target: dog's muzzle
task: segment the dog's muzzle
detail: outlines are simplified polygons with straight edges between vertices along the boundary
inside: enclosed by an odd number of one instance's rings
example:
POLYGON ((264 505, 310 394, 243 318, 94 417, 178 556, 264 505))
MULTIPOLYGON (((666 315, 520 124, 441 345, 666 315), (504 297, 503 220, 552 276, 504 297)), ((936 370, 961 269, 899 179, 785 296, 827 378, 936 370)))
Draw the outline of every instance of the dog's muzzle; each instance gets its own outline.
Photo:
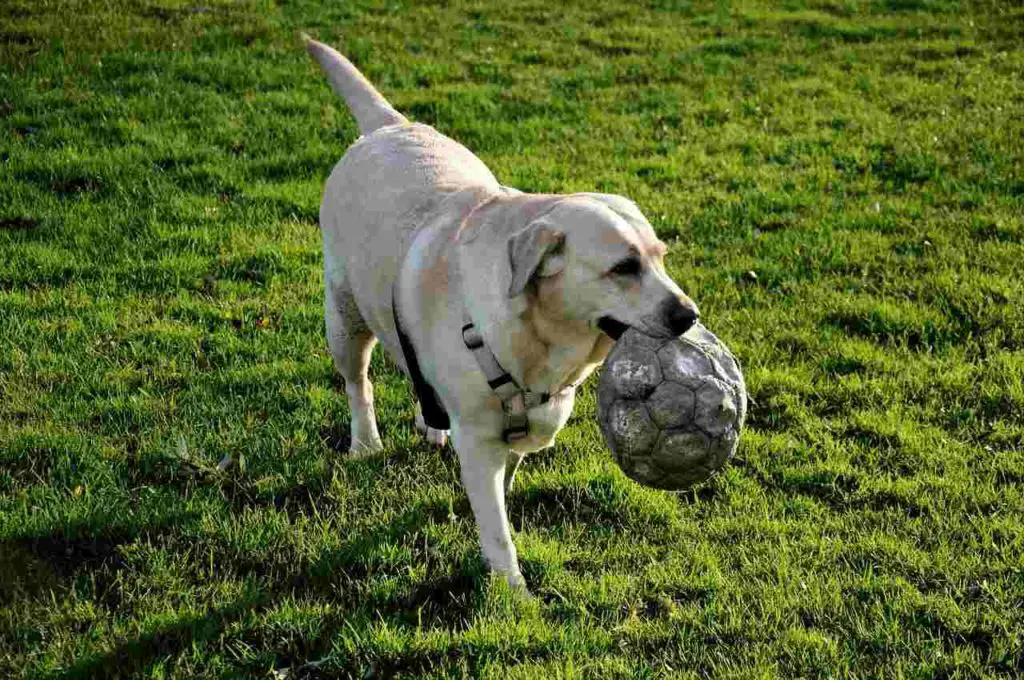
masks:
MULTIPOLYGON (((692 302, 684 302, 674 297, 665 300, 658 308, 656 316, 652 319, 643 319, 637 328, 643 333, 655 337, 677 337, 687 332, 700 318, 699 311, 692 302)), ((596 327, 617 341, 630 326, 606 314, 598 319, 596 327)))
POLYGON ((700 314, 695 304, 690 301, 681 301, 673 297, 667 299, 659 306, 660 318, 661 323, 670 331, 673 336, 679 336, 687 332, 699 319, 700 314))

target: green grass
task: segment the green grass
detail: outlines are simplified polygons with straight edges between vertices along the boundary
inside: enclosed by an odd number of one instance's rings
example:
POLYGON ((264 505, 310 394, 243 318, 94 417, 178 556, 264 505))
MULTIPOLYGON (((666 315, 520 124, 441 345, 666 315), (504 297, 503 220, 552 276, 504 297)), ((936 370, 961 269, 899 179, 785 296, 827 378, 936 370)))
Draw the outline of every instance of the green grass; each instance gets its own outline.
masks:
POLYGON ((1024 10, 1013 2, 938 0, 651 1, 644 3, 412 2, 7 0, 0 4, 0 677, 241 677, 290 668, 294 677, 1014 677, 1024 669, 1024 10), (504 182, 528 191, 614 191, 634 198, 670 246, 668 266, 744 364, 754 406, 737 457, 719 477, 681 497, 646 490, 623 477, 599 439, 589 384, 556 447, 527 461, 509 501, 522 564, 534 601, 523 602, 485 574, 453 452, 427 448, 413 432, 411 391, 386 357, 373 358, 384 455, 353 460, 344 453, 348 414, 323 339, 317 213, 322 182, 356 132, 352 121, 297 43, 299 29, 340 46, 403 111, 471 146, 504 182))

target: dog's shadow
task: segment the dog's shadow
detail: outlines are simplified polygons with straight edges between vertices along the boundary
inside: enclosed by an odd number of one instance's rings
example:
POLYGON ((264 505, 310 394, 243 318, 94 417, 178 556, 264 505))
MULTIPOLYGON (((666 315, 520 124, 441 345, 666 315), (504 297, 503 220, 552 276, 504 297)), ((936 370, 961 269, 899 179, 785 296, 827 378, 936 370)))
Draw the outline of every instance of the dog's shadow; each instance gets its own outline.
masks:
POLYGON ((75 588, 80 577, 87 577, 99 603, 114 610, 120 605, 119 591, 114 586, 118 573, 125 565, 120 549, 141 539, 151 540, 174 534, 177 526, 197 519, 196 512, 172 514, 150 524, 125 526, 119 525, 105 527, 101 530, 85 525, 72 526, 49 534, 24 536, 0 541, 0 606, 6 606, 18 600, 37 598, 51 592, 69 591, 75 588))
MULTIPOLYGON (((223 565, 232 580, 247 584, 234 600, 200 613, 185 615, 154 630, 121 641, 102 654, 81 659, 58 673, 58 677, 120 677, 144 673, 162 660, 175 659, 194 647, 217 646, 225 636, 262 637, 260 619, 283 604, 304 600, 329 602, 333 611, 323 616, 317 636, 285 641, 268 638, 255 646, 262 648, 261 664, 271 655, 276 666, 299 668, 310 660, 332 655, 332 639, 351 624, 369 629, 382 623, 397 629, 459 631, 469 629, 487 607, 491 579, 474 540, 441 556, 414 538, 426 524, 462 523, 476 536, 468 500, 460 494, 451 503, 446 499, 416 501, 390 520, 351 531, 340 546, 282 571, 274 560, 230 560, 223 565), (426 576, 401 588, 381 587, 381 582, 406 577, 406 559, 400 564, 374 559, 397 545, 411 546, 418 564, 426 564, 426 576)), ((129 564, 122 557, 123 550, 138 542, 169 544, 190 542, 181 528, 201 519, 196 515, 180 516, 170 513, 158 522, 123 528, 82 528, 66 532, 28 536, 0 545, 1 569, 12 576, 0 577, 0 604, 11 598, 38 600, 50 592, 92 591, 95 602, 116 616, 123 608, 120 585, 129 564)), ((180 468, 137 469, 132 481, 174 489, 187 497, 199 486, 217 488, 226 502, 225 511, 235 515, 272 507, 296 519, 335 512, 337 502, 329 492, 334 468, 394 465, 392 455, 364 459, 348 456, 344 422, 326 432, 333 461, 316 474, 270 492, 259 491, 242 477, 229 474, 204 475, 180 468)), ((587 513, 575 495, 564 496, 556 490, 539 491, 518 485, 509 498, 512 511, 531 516, 529 523, 556 523, 565 510, 587 513)), ((427 671, 436 660, 423 651, 406 650, 385 658, 340 660, 344 668, 331 667, 331 674, 361 674, 369 663, 375 668, 406 672, 427 671)), ((397 455, 402 459, 423 454, 432 447, 425 442, 397 455)), ((315 675, 317 671, 307 668, 296 676, 315 675)), ((458 468, 454 456, 443 463, 458 468)))
MULTIPOLYGON (((472 519, 468 502, 419 502, 390 521, 352 533, 342 545, 279 575, 268 562, 237 560, 227 565, 232 579, 247 584, 234 601, 201 614, 186 615, 153 631, 120 642, 104 654, 81 659, 56 675, 69 678, 123 677, 146 672, 163 659, 174 659, 195 646, 216 645, 225 636, 262 636, 258 620, 284 603, 306 599, 327 601, 334 611, 324 616, 317 637, 265 644, 277 666, 300 668, 310 660, 329 656, 334 634, 355 625, 369 630, 382 622, 397 629, 461 631, 473 625, 487 599, 488 575, 474 545, 428 569, 426 577, 404 589, 380 587, 381 581, 404 575, 403 566, 377 562, 372 557, 397 544, 406 543, 428 522, 450 522, 453 514, 462 521, 472 519)), ((24 537, 0 545, 5 576, 0 580, 0 599, 45 597, 47 593, 92 588, 97 603, 113 613, 121 609, 119 574, 127 566, 120 549, 139 541, 184 541, 177 527, 195 519, 194 515, 126 529, 113 529, 95 537, 87 527, 65 533, 24 537)), ((254 495, 218 480, 231 512, 268 506, 303 515, 331 510, 329 471, 322 480, 309 480, 270 495, 254 495)), ((427 658, 430 653, 407 650, 387 658, 341 659, 344 669, 332 665, 331 674, 360 676, 369 663, 378 670, 427 671, 436 659, 427 658)), ((295 677, 317 675, 315 668, 306 668, 295 677)), ((375 464, 371 461, 340 461, 341 465, 375 464)))

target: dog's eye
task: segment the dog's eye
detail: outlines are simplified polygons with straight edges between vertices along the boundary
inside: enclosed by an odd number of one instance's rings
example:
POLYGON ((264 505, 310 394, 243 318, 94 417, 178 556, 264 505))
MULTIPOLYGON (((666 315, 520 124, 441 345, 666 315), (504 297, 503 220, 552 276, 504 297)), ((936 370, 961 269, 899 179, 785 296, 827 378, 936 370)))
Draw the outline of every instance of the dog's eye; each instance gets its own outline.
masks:
POLYGON ((640 275, 642 268, 642 264, 638 258, 630 257, 619 262, 610 269, 608 273, 614 276, 625 276, 632 277, 640 275))

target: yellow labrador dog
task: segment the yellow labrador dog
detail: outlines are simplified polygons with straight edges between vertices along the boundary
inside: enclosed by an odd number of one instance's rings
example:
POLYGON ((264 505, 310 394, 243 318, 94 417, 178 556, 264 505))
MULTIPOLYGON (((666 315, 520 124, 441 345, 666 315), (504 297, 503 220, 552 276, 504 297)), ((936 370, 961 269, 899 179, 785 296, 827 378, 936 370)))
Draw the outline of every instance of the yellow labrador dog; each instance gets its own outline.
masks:
POLYGON ((326 185, 320 213, 326 285, 325 312, 328 341, 336 368, 344 379, 351 412, 351 449, 372 451, 381 447, 368 371, 372 349, 378 340, 414 383, 418 399, 416 425, 432 442, 443 445, 450 431, 488 565, 517 587, 523 585, 506 513, 505 496, 523 455, 548 447, 571 413, 576 387, 604 359, 614 340, 629 326, 655 336, 678 336, 698 319, 696 306, 664 272, 665 247, 634 203, 620 196, 588 193, 565 195, 530 195, 501 185, 487 167, 466 148, 426 125, 408 122, 347 59, 330 47, 306 38, 307 47, 355 118, 361 134, 334 169, 326 185))

